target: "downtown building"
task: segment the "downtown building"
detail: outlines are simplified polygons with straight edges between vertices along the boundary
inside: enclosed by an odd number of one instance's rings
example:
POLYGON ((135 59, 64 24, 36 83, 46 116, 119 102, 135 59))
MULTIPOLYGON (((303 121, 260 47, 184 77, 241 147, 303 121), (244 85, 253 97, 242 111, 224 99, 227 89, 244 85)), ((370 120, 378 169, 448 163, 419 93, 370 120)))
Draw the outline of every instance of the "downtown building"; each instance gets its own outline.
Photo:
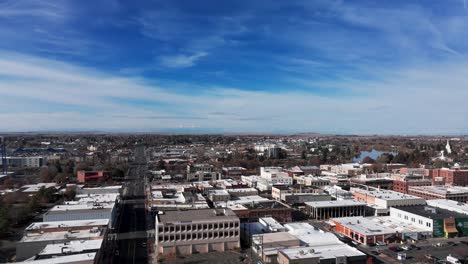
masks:
POLYGON ((240 248, 240 224, 239 219, 234 212, 228 209, 201 209, 195 210, 168 211, 162 212, 156 216, 155 239, 156 252, 160 255, 190 255, 196 253, 204 253, 216 251, 221 252, 232 250, 240 248))

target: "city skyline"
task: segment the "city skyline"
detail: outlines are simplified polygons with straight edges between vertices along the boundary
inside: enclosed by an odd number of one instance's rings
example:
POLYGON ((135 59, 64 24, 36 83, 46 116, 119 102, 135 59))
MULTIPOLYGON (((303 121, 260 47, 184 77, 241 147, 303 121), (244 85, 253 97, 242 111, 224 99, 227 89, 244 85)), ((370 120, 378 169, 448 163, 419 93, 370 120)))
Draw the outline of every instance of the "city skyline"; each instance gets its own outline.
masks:
POLYGON ((467 134, 468 128, 466 121, 468 90, 468 63, 466 51, 468 40, 468 8, 464 0, 438 1, 392 1, 388 3, 365 1, 298 1, 290 2, 264 1, 210 1, 202 2, 164 1, 131 3, 108 0, 90 4, 76 1, 42 2, 21 0, 0 2, 0 38, 7 41, 0 42, 0 95, 2 132, 36 131, 189 132, 229 133, 250 132, 292 133, 307 132, 346 134, 467 134))

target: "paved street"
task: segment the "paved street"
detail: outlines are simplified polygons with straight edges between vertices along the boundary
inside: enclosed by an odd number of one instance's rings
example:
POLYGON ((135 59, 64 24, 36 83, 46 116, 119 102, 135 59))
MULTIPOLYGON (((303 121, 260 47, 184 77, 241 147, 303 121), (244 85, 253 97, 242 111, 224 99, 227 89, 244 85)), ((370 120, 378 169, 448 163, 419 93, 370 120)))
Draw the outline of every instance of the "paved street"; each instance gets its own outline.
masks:
POLYGON ((121 205, 121 211, 119 219, 117 233, 117 251, 113 260, 113 263, 147 263, 147 250, 146 246, 147 238, 145 234, 146 232, 146 221, 144 186, 144 182, 143 178, 148 168, 144 165, 135 165, 130 168, 123 189, 123 202, 121 205), (131 200, 132 202, 126 203, 127 200, 131 200))
POLYGON ((145 207, 145 175, 147 171, 147 166, 143 163, 131 165, 124 180, 122 191, 122 199, 119 205, 119 210, 117 219, 115 225, 115 229, 110 231, 109 240, 106 245, 106 257, 101 261, 104 263, 148 263, 148 259, 147 242, 148 238, 147 229, 147 217, 145 207))

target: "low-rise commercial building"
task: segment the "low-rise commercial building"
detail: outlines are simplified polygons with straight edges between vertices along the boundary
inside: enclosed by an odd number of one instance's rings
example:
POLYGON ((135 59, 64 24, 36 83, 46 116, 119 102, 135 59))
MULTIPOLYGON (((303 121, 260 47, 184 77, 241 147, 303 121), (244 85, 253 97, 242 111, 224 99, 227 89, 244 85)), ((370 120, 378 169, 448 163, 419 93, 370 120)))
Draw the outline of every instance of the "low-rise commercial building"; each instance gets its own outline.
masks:
POLYGON ((428 200, 427 203, 430 206, 439 208, 455 212, 462 214, 468 215, 468 204, 451 200, 443 199, 435 199, 433 200, 428 200))
POLYGON ((368 245, 372 245, 378 242, 383 242, 387 243, 396 241, 409 239, 413 240, 424 239, 432 236, 432 229, 411 223, 405 222, 400 219, 389 216, 384 216, 382 217, 356 217, 334 218, 331 220, 335 226, 335 231, 348 237, 357 242, 368 245))
POLYGON ((229 201, 230 197, 230 195, 227 190, 223 189, 222 190, 216 189, 214 190, 210 190, 208 193, 208 199, 212 202, 225 202, 229 201))
POLYGON ((31 231, 26 230, 21 240, 17 242, 16 249, 16 257, 18 261, 24 260, 32 257, 36 255, 44 249, 47 245, 52 244, 58 244, 76 240, 82 241, 87 240, 101 240, 103 237, 106 229, 91 227, 87 229, 78 229, 63 231, 50 231, 36 232, 35 230, 31 231))
POLYGON ((467 215, 444 209, 430 206, 403 206, 405 207, 390 208, 390 216, 405 222, 412 223, 421 227, 426 227, 432 229, 434 237, 443 237, 464 236, 468 235, 468 219, 467 215))
POLYGON ((366 190, 357 188, 351 188, 351 192, 352 192, 356 200, 365 202, 371 204, 373 204, 379 207, 386 208, 403 206, 418 205, 425 205, 426 203, 425 199, 415 196, 401 193, 389 190, 374 189, 370 189, 370 188, 366 190))
POLYGON ((374 244, 379 241, 384 242, 388 241, 391 239, 401 239, 401 234, 396 233, 396 229, 380 224, 380 223, 369 218, 363 217, 344 217, 342 218, 335 218, 331 219, 335 226, 335 231, 348 237, 355 241, 366 245, 370 245, 374 244))
POLYGON ((413 186, 408 188, 408 192, 409 194, 421 197, 425 199, 446 199, 464 203, 468 201, 468 187, 454 186, 445 186, 437 185, 435 186, 413 186))
POLYGON ((277 264, 308 264, 331 263, 338 263, 357 264, 366 263, 367 255, 355 248, 344 244, 340 245, 330 245, 310 247, 301 247, 281 249, 278 251, 277 260, 277 264))
POLYGON ((80 183, 87 183, 92 181, 105 180, 108 176, 108 172, 100 171, 87 171, 79 170, 81 171, 77 171, 77 181, 80 183))
POLYGON ((294 176, 294 178, 292 179, 296 180, 296 183, 301 185, 308 186, 318 187, 322 187, 330 185, 330 180, 325 178, 316 176, 308 175, 302 175, 300 176, 294 176))
POLYGON ((236 249, 240 247, 240 224, 239 219, 234 212, 228 209, 200 209, 202 210, 182 211, 167 211, 156 216, 156 240, 155 244, 157 253, 163 255, 174 254, 179 255, 189 255, 195 253, 205 253, 213 251, 217 251, 221 252, 236 249))
POLYGON ((306 209, 306 213, 313 219, 319 219, 319 220, 332 218, 336 217, 359 216, 366 216, 366 203, 356 201, 352 200, 336 200, 334 201, 305 202, 306 209))
POLYGON ((236 179, 240 179, 242 175, 244 175, 245 174, 247 170, 245 168, 241 167, 223 167, 222 169, 222 173, 223 177, 231 178, 236 179))

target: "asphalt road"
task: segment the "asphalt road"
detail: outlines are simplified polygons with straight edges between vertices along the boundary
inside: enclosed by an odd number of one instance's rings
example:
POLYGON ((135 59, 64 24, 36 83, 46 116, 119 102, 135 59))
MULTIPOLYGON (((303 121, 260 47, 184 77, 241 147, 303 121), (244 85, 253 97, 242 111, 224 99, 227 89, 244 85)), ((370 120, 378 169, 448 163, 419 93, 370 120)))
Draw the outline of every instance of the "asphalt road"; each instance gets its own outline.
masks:
POLYGON ((147 230, 145 203, 145 195, 144 176, 147 171, 147 166, 141 164, 131 166, 125 178, 125 182, 123 186, 122 201, 120 204, 120 211, 116 226, 115 234, 117 233, 113 249, 113 258, 107 262, 118 263, 148 263, 147 238, 146 232, 147 230))

